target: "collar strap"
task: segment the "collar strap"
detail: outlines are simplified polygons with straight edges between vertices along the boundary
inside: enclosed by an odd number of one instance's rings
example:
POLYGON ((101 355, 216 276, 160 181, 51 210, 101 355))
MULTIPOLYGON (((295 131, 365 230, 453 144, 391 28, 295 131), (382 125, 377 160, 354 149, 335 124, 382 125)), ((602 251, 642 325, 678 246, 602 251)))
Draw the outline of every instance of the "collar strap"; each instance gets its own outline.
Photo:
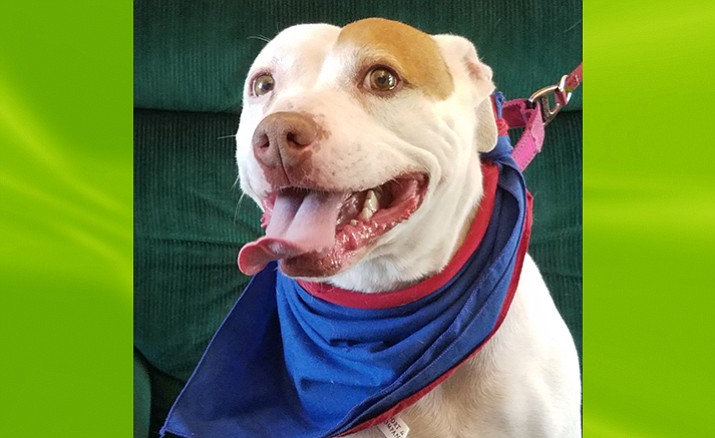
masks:
POLYGON ((517 128, 525 128, 514 149, 512 157, 519 167, 523 171, 541 150, 543 145, 545 134, 544 128, 569 102, 573 91, 581 85, 583 79, 582 62, 569 74, 562 77, 558 84, 542 88, 533 94, 527 99, 519 99, 511 100, 503 104, 502 111, 497 112, 497 124, 500 135, 507 135, 508 129, 517 128))
POLYGON ((531 106, 527 100, 519 99, 514 99, 505 103, 503 109, 503 118, 508 125, 509 129, 520 128, 525 128, 521 136, 516 144, 512 153, 512 157, 522 172, 523 172, 536 155, 541 151, 545 136, 545 125, 542 118, 541 110, 538 103, 535 107, 531 106))

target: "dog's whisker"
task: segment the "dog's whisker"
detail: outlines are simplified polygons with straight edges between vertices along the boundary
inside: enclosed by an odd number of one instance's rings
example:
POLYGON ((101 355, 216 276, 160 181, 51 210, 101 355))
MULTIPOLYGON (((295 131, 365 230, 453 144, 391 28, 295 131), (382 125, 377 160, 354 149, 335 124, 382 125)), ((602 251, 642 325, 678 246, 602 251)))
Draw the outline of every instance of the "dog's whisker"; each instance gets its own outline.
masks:
POLYGON ((266 42, 264 43, 268 43, 272 40, 271 39, 265 36, 258 34, 260 35, 256 35, 248 36, 247 39, 256 39, 262 41, 266 42))
POLYGON ((238 203, 237 203, 235 208, 233 222, 236 223, 237 221, 239 211, 240 207, 240 198, 238 203))
POLYGON ((579 19, 578 21, 571 26, 564 30, 563 33, 566 33, 575 28, 580 24, 582 23, 582 19, 579 19))
POLYGON ((241 204, 243 199, 243 194, 239 199, 236 205, 234 213, 234 217, 233 219, 234 223, 238 222, 238 216, 241 208, 241 204))
POLYGON ((236 136, 236 134, 233 134, 229 135, 223 136, 216 138, 219 140, 230 138, 235 138, 236 136))
POLYGON ((234 213, 234 222, 237 222, 237 220, 240 208, 241 208, 241 205, 245 197, 245 193, 243 192, 242 191, 237 202, 236 207, 234 213))

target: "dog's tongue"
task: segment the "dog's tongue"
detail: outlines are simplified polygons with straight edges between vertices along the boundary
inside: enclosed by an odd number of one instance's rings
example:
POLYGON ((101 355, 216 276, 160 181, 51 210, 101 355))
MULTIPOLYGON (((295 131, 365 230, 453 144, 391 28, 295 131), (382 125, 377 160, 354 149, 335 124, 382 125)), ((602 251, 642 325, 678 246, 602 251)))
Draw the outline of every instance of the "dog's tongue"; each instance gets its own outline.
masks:
POLYGON ((292 257, 311 252, 321 252, 334 246, 336 225, 344 194, 310 191, 304 192, 288 191, 277 195, 269 223, 266 230, 266 236, 245 245, 240 251, 238 257, 238 265, 240 270, 247 275, 253 275, 261 271, 270 261, 292 257))

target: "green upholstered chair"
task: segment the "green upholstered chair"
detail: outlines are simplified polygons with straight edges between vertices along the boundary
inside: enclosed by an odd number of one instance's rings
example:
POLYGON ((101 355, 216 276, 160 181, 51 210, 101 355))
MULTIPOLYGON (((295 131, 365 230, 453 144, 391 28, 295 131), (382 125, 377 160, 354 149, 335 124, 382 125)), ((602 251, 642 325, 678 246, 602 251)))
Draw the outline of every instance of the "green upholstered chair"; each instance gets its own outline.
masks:
MULTIPOLYGON (((248 199, 242 199, 236 180, 233 138, 240 114, 242 83, 251 62, 268 38, 289 25, 308 22, 327 22, 340 25, 368 16, 381 16, 409 23, 430 33, 454 33, 472 39, 484 61, 492 67, 498 88, 509 98, 526 97, 537 88, 554 83, 581 61, 581 2, 565 0, 550 3, 527 1, 388 2, 373 0, 358 2, 249 0, 245 1, 135 0, 135 436, 142 437, 156 435, 171 404, 192 371, 212 335, 249 280, 236 268, 236 255, 241 246, 261 233, 258 208, 248 199)), ((548 128, 544 150, 526 172, 527 182, 535 198, 534 227, 530 252, 537 261, 581 352, 581 93, 577 91, 571 104, 548 128)))

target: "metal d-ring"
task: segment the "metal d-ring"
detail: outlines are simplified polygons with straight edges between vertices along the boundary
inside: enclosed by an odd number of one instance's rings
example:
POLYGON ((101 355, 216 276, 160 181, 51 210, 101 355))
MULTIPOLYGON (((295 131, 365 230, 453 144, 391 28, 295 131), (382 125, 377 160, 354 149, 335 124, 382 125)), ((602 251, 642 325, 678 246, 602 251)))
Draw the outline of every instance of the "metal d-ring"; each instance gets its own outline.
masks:
POLYGON ((570 100, 572 94, 570 90, 566 90, 566 83, 567 75, 564 75, 557 85, 553 85, 542 88, 531 95, 527 100, 533 108, 538 101, 540 105, 542 116, 544 126, 548 125, 556 116, 561 110, 570 100), (553 94, 553 106, 551 97, 553 94))

